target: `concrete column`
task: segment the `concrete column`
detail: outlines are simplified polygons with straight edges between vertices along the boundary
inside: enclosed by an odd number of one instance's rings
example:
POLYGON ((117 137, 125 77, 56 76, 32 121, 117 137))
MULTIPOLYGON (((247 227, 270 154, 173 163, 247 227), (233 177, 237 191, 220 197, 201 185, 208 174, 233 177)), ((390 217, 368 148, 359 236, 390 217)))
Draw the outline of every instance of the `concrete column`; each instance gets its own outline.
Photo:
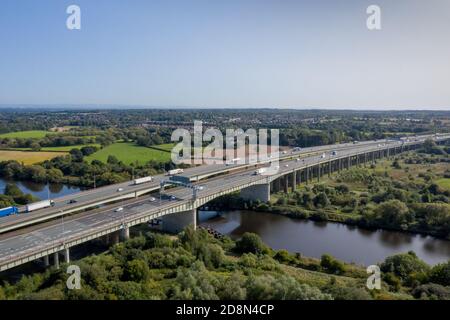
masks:
POLYGON ((70 261, 70 252, 69 248, 65 248, 63 252, 64 256, 64 261, 65 263, 69 263, 70 261))
POLYGON ((284 192, 287 193, 288 193, 288 189, 289 183, 288 175, 285 175, 284 178, 284 192))
POLYGON ((350 169, 351 165, 351 156, 348 156, 348 158, 347 163, 348 161, 347 165, 347 169, 350 169))
POLYGON ((328 177, 332 176, 331 175, 332 169, 332 162, 330 159, 328 169, 328 177))
POLYGON ((197 214, 197 208, 192 210, 166 215, 162 217, 162 227, 163 231, 171 233, 178 233, 182 231, 185 227, 189 225, 193 225, 195 230, 197 226, 197 220, 196 222, 197 214))
POLYGON ((43 257, 44 263, 44 264, 47 268, 50 264, 49 263, 49 256, 47 255, 43 257))
POLYGON ((297 174, 295 170, 292 174, 292 191, 295 191, 296 190, 297 180, 297 174))
POLYGON ((241 198, 245 199, 246 200, 251 200, 255 201, 258 200, 263 202, 267 202, 270 201, 270 184, 262 184, 260 185, 255 185, 247 188, 241 189, 240 194, 241 198))
POLYGON ((121 237, 123 241, 125 241, 129 239, 130 238, 129 227, 125 225, 121 231, 121 237))
POLYGON ((310 183, 309 182, 309 177, 310 179, 309 174, 309 169, 311 168, 308 167, 304 170, 306 170, 306 184, 310 183))
POLYGON ((279 177, 280 178, 276 179, 277 186, 276 190, 278 193, 281 189, 281 179, 283 178, 279 177))
POLYGON ((120 231, 116 231, 110 234, 110 245, 114 245, 119 243, 120 241, 120 231))
POLYGON ((318 164, 317 169, 317 179, 318 183, 320 181, 321 173, 321 164, 318 164))
POLYGON ((57 269, 59 269, 59 254, 60 253, 56 252, 53 254, 54 258, 54 267, 57 269))

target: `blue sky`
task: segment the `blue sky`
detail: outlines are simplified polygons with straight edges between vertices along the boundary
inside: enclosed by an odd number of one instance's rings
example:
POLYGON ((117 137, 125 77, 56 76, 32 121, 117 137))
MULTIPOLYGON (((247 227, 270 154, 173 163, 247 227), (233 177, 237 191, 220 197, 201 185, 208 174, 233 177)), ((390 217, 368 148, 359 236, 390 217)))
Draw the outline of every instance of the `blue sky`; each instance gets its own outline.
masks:
POLYGON ((1 0, 0 8, 0 104, 100 104, 153 106, 327 108, 386 109, 450 109, 450 2, 446 0, 358 0, 317 0, 313 1, 269 0, 147 0, 71 0, 1 0), (366 8, 372 4, 380 5, 382 12, 382 31, 369 31, 366 27, 366 8), (81 30, 69 31, 66 27, 66 7, 75 3, 81 7, 81 30))

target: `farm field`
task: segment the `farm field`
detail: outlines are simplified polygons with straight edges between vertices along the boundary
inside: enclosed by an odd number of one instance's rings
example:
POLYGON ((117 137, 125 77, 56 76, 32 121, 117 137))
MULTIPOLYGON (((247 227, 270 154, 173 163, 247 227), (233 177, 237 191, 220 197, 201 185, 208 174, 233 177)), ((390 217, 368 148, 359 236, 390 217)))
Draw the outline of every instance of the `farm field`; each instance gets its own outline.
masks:
POLYGON ((84 147, 90 146, 94 146, 98 148, 102 147, 101 146, 100 144, 89 144, 85 145, 75 145, 69 146, 51 147, 43 147, 42 146, 41 151, 63 152, 68 152, 73 149, 80 149, 84 147))
POLYGON ((53 134, 53 132, 46 131, 42 130, 34 130, 30 131, 23 131, 6 133, 4 134, 0 134, 0 138, 21 138, 25 139, 30 138, 43 138, 47 135, 49 134, 53 134))
POLYGON ((27 165, 38 163, 47 160, 51 159, 55 157, 68 154, 64 152, 46 152, 38 151, 40 152, 20 151, 12 151, 0 150, 0 161, 15 160, 19 162, 22 162, 27 165))
POLYGON ((90 162, 93 160, 98 160, 106 163, 109 155, 113 155, 118 159, 126 164, 137 163, 143 164, 151 160, 158 162, 166 162, 170 160, 171 154, 167 152, 153 149, 145 147, 139 146, 132 142, 121 142, 119 143, 115 143, 108 146, 85 158, 86 161, 90 162))
POLYGON ((441 187, 445 189, 450 190, 450 178, 443 178, 436 181, 436 183, 441 187))
MULTIPOLYGON (((64 152, 68 153, 70 150, 75 149, 80 149, 83 147, 90 146, 94 146, 99 148, 102 146, 99 144, 88 144, 84 145, 73 145, 69 146, 49 147, 42 147, 40 151, 39 152, 43 151, 54 152, 64 152)), ((30 148, 6 148, 2 150, 9 151, 30 151, 31 153, 32 149, 30 148)))
POLYGON ((151 146, 148 148, 159 150, 165 151, 167 152, 171 152, 172 148, 176 145, 173 143, 169 143, 167 144, 163 144, 151 146))

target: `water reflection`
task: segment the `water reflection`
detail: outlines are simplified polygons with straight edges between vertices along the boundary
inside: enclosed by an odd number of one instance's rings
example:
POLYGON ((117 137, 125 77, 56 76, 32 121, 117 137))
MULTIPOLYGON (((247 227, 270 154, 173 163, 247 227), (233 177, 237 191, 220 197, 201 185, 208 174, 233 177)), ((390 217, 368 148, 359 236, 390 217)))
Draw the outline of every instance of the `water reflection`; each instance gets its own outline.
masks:
MULTIPOLYGON (((259 234, 268 245, 275 249, 286 249, 292 252, 299 252, 307 256, 318 257, 325 253, 329 253, 340 259, 350 262, 367 265, 377 263, 384 260, 389 255, 413 250, 421 258, 430 264, 435 264, 450 259, 450 241, 442 240, 424 236, 383 230, 368 230, 342 224, 293 219, 283 216, 266 213, 243 211, 222 212, 220 216, 200 223, 205 226, 209 226, 236 239, 246 232, 253 232, 259 234)), ((199 213, 202 218, 203 213, 199 213)))
POLYGON ((82 189, 78 187, 69 186, 61 184, 49 184, 39 183, 27 181, 15 181, 0 179, 0 193, 3 195, 6 184, 11 183, 16 184, 23 192, 27 194, 31 194, 40 199, 54 198, 75 193, 82 189))

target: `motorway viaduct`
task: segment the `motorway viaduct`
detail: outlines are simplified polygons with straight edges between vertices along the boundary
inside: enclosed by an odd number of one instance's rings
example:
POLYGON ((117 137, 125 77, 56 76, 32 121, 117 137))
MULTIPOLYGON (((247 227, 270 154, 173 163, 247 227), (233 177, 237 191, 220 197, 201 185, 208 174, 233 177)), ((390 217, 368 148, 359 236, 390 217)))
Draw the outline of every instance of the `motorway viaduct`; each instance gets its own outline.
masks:
MULTIPOLYGON (((201 182, 203 189, 194 198, 191 190, 184 188, 169 189, 160 199, 152 202, 146 197, 133 199, 122 205, 123 210, 116 213, 117 204, 68 217, 62 224, 58 221, 49 222, 43 225, 35 225, 24 229, 2 234, 0 240, 0 272, 41 258, 45 265, 49 265, 51 259, 56 268, 60 265, 60 255, 67 264, 70 260, 70 248, 95 239, 102 238, 112 243, 116 243, 121 239, 129 239, 129 228, 141 224, 162 218, 164 231, 178 233, 187 225, 197 226, 197 209, 218 197, 239 191, 242 198, 266 202, 270 200, 270 192, 294 190, 301 183, 311 183, 326 175, 356 166, 364 166, 382 158, 392 158, 402 152, 417 149, 422 145, 425 138, 401 143, 397 141, 375 145, 357 146, 339 151, 336 155, 328 154, 325 157, 314 155, 303 158, 288 159, 280 161, 278 173, 268 175, 256 175, 254 167, 221 176, 213 177, 201 182)), ((450 136, 442 136, 435 140, 439 143, 449 140, 450 136)))

